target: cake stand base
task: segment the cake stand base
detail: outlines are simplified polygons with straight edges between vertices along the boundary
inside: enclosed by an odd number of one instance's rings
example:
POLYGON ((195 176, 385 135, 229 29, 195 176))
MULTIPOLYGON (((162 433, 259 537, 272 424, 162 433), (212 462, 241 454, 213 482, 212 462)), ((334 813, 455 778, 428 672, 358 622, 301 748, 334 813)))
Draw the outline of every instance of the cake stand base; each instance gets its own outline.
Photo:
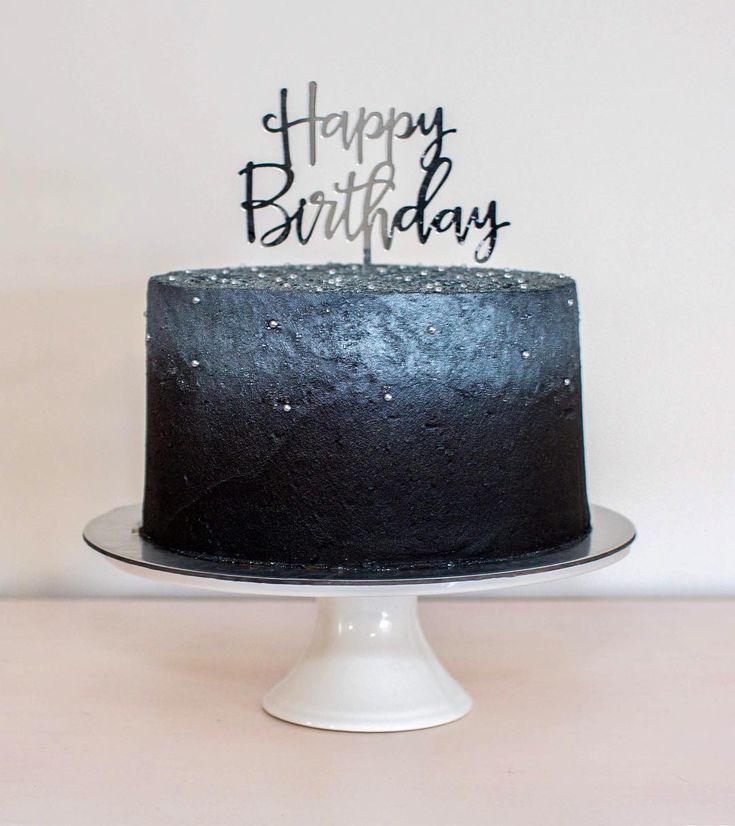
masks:
POLYGON ((84 530, 85 541, 116 567, 154 580, 238 594, 316 598, 318 611, 312 639, 297 665, 264 697, 263 708, 272 716, 305 726, 346 731, 379 732, 412 730, 444 724, 465 716, 472 706, 471 698, 439 662, 422 633, 417 610, 417 596, 469 593, 553 580, 600 569, 626 556, 636 532, 628 519, 606 508, 591 506, 593 531, 580 542, 557 551, 454 569, 414 570, 400 574, 381 571, 365 572, 363 579, 346 574, 330 578, 328 574, 260 564, 238 564, 191 558, 157 547, 139 535, 140 505, 115 509, 91 521, 84 530))
POLYGON ((302 658, 282 681, 266 694, 262 706, 271 715, 291 722, 320 728, 370 732, 412 730, 444 724, 464 716, 471 709, 472 699, 441 665, 425 638, 419 622, 416 596, 321 598, 316 599, 318 612, 312 639, 302 658))

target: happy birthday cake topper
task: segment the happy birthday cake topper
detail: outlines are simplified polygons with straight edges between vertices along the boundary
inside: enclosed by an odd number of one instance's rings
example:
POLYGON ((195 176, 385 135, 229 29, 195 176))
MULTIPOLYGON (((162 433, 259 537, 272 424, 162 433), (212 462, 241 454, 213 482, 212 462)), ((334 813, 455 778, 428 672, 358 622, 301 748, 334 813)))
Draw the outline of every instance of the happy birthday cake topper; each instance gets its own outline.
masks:
POLYGON ((320 114, 317 108, 317 83, 309 82, 307 112, 302 117, 290 118, 288 110, 288 89, 281 89, 279 112, 264 115, 261 123, 267 132, 280 138, 281 149, 279 161, 260 163, 250 162, 238 172, 244 176, 245 198, 241 205, 246 212, 247 241, 274 248, 292 237, 303 245, 307 245, 319 229, 328 240, 340 234, 348 241, 362 240, 364 264, 370 263, 372 246, 379 243, 388 251, 397 233, 415 229, 419 242, 425 245, 433 233, 452 232, 458 244, 464 244, 471 234, 478 239, 474 252, 475 262, 482 264, 488 261, 495 249, 499 229, 510 225, 508 221, 498 222, 496 200, 490 200, 486 208, 474 207, 467 213, 461 206, 438 207, 439 195, 451 172, 453 163, 446 153, 446 137, 458 131, 445 125, 443 107, 416 116, 392 107, 384 113, 360 108, 354 116, 345 111, 320 114), (342 183, 334 182, 331 193, 318 189, 299 197, 295 207, 285 199, 297 182, 292 155, 292 136, 306 138, 309 167, 319 164, 318 138, 334 140, 340 148, 350 153, 360 172, 368 156, 380 150, 380 160, 362 174, 352 169, 342 183), (427 139, 419 158, 421 178, 415 202, 389 211, 384 201, 397 187, 395 155, 398 141, 407 141, 416 136, 427 139))

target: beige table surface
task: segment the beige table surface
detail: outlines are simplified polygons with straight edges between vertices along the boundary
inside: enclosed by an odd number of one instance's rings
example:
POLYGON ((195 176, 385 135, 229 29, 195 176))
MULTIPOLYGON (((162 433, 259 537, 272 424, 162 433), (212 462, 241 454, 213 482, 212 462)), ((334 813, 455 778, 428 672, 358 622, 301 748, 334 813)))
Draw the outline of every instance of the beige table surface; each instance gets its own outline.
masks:
POLYGON ((670 824, 735 824, 735 602, 438 600, 421 604, 425 630, 444 662, 475 697, 475 709, 461 721, 436 729, 396 734, 351 734, 311 730, 272 719, 259 708, 259 698, 292 662, 307 639, 315 606, 305 601, 253 601, 241 600, 1 601, 0 648, 0 824, 300 824, 500 824, 611 824, 628 826, 670 824))

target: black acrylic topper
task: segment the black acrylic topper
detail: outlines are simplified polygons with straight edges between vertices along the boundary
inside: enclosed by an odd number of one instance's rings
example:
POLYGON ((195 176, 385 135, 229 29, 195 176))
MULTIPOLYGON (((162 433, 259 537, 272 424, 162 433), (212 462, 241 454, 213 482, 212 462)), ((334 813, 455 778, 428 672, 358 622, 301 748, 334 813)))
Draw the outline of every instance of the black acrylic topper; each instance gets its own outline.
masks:
POLYGON ((443 107, 436 108, 432 117, 423 112, 417 116, 391 108, 385 113, 360 108, 354 117, 345 111, 317 114, 317 82, 309 82, 307 115, 290 120, 288 112, 288 89, 280 89, 280 112, 264 115, 262 122, 266 132, 280 136, 282 156, 281 162, 249 163, 238 172, 245 178, 245 199, 241 205, 246 213, 247 238, 250 243, 259 241, 266 247, 278 246, 293 234, 302 246, 310 242, 319 225, 328 240, 341 231, 348 242, 362 238, 365 263, 370 263, 374 229, 384 249, 389 250, 396 234, 415 227, 419 241, 424 245, 433 232, 442 233, 452 231, 458 243, 464 244, 473 229, 486 231, 474 250, 476 263, 487 263, 496 245, 498 230, 509 225, 508 221, 498 222, 496 200, 491 200, 484 211, 474 206, 466 218, 461 206, 438 209, 430 216, 426 214, 452 170, 452 160, 444 154, 444 138, 458 130, 445 127, 443 107), (308 138, 308 160, 310 167, 317 164, 317 138, 336 138, 344 150, 353 151, 357 165, 363 164, 367 141, 384 141, 385 157, 359 181, 356 171, 349 172, 345 184, 333 184, 334 198, 319 189, 298 200, 298 207, 291 212, 281 201, 295 184, 296 176, 292 160, 290 138, 293 127, 302 127, 308 138), (394 141, 410 139, 417 133, 430 139, 419 159, 423 175, 415 203, 400 207, 391 216, 381 202, 396 187, 396 168, 394 162, 394 141), (279 187, 267 197, 256 195, 255 179, 259 170, 274 170, 282 177, 279 187), (277 222, 264 229, 260 224, 266 215, 275 217, 277 222))

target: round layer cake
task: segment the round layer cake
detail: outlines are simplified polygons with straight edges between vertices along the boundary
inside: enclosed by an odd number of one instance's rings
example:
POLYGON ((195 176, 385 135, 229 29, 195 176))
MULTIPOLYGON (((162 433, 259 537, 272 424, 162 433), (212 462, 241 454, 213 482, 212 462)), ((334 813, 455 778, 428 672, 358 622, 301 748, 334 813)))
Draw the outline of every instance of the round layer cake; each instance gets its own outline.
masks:
POLYGON ((589 530, 583 454, 577 300, 574 282, 564 275, 486 269, 293 265, 179 272, 153 277, 148 285, 147 462, 142 534, 161 547, 198 557, 337 571, 392 570, 472 564, 543 552, 580 540, 589 530))

